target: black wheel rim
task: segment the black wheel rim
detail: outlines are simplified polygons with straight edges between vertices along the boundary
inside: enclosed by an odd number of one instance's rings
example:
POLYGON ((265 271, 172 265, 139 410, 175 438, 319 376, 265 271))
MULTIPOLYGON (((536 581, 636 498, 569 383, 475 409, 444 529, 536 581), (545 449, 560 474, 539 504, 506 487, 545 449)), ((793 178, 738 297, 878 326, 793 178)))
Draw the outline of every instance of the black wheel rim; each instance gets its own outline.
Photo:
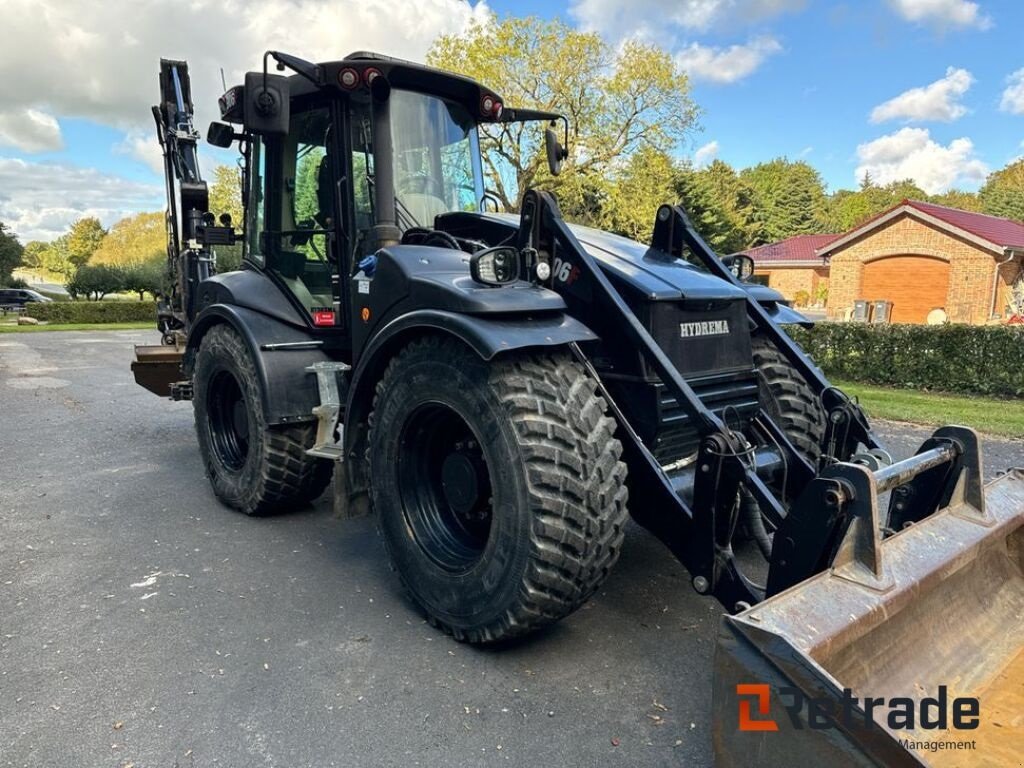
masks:
POLYGON ((207 392, 207 410, 213 449, 219 462, 229 470, 236 471, 244 466, 248 454, 249 444, 249 417, 244 396, 237 380, 229 371, 220 370, 211 378, 207 392))
POLYGON ((397 466, 398 489, 408 530, 425 555, 444 570, 455 573, 467 572, 481 559, 490 536, 492 519, 492 495, 489 469, 479 441, 467 423, 455 410, 441 403, 429 403, 418 406, 406 420, 401 433, 397 466))

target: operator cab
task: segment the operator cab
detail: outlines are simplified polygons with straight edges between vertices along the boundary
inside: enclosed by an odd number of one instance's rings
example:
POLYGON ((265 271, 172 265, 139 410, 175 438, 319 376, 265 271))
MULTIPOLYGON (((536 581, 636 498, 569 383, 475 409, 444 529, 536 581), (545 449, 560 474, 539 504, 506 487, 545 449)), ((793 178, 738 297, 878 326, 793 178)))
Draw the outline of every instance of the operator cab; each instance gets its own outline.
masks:
MULTIPOLYGON (((338 62, 312 64, 284 54, 267 53, 298 74, 285 76, 254 72, 220 99, 223 119, 246 126, 243 135, 227 131, 230 139, 243 137, 245 208, 244 256, 247 265, 271 276, 317 329, 347 329, 351 311, 347 288, 363 259, 380 248, 398 243, 439 245, 473 251, 485 246, 478 242, 463 242, 435 229, 435 221, 445 213, 482 211, 486 203, 478 127, 481 123, 525 119, 554 119, 551 114, 505 111, 499 96, 472 80, 416 64, 369 53, 355 53, 338 62)), ((215 142, 216 123, 209 136, 215 142)))

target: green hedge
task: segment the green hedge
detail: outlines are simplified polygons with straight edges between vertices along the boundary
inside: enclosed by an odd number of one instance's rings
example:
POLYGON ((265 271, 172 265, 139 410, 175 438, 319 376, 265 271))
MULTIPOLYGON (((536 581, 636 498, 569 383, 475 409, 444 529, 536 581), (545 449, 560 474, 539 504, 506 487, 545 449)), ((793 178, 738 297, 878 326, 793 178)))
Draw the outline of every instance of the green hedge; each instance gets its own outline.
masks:
POLYGON ((980 326, 958 325, 925 326, 897 324, 883 325, 825 322, 809 330, 793 327, 787 329, 829 377, 858 382, 924 390, 937 390, 956 393, 1024 397, 1024 326, 980 326))
POLYGON ((25 315, 44 321, 55 323, 118 323, 156 321, 156 304, 152 301, 116 301, 70 301, 46 303, 31 303, 26 306, 25 315))

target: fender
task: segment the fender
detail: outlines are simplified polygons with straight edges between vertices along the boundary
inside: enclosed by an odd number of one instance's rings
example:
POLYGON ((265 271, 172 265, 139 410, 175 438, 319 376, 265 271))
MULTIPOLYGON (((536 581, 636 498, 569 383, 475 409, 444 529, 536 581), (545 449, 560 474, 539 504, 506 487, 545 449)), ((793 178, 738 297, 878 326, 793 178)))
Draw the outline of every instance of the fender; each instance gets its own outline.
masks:
POLYGON ((783 295, 777 290, 765 285, 745 281, 742 286, 754 300, 760 304, 773 321, 779 324, 790 324, 799 325, 805 328, 813 327, 814 322, 798 311, 792 308, 783 295))
POLYGON ((312 409, 320 403, 315 375, 305 369, 311 364, 332 360, 319 346, 323 343, 301 329, 249 308, 217 303, 207 306, 197 317, 190 331, 186 348, 182 361, 182 370, 186 377, 192 378, 196 355, 203 337, 214 325, 227 324, 236 330, 247 344, 257 371, 263 411, 268 425, 290 424, 315 421, 312 409))
POLYGON ((362 458, 365 452, 366 424, 372 404, 374 387, 396 350, 417 335, 432 331, 448 334, 463 341, 484 360, 518 349, 563 346, 575 342, 595 341, 598 337, 586 326, 572 317, 560 312, 549 313, 538 316, 521 315, 503 316, 499 318, 462 314, 443 310, 421 309, 403 314, 389 322, 375 334, 365 348, 352 377, 343 418, 345 427, 343 431, 347 466, 346 479, 351 503, 368 490, 362 458))
POLYGON ((781 302, 770 305, 766 304, 764 306, 767 313, 776 323, 784 325, 788 324, 793 325, 798 325, 805 328, 810 328, 814 326, 814 322, 797 310, 794 309, 787 304, 781 302))

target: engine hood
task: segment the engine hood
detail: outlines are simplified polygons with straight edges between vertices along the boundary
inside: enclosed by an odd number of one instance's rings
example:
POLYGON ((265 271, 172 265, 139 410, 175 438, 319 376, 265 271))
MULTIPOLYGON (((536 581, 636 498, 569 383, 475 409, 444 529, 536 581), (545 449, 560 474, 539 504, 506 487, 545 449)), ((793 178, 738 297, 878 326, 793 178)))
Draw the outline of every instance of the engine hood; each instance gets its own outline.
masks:
MULTIPOLYGON (((569 228, 588 253, 597 260, 609 275, 618 279, 650 300, 744 298, 744 290, 715 277, 684 260, 673 258, 662 252, 649 246, 622 236, 578 224, 569 224, 569 228)), ((483 218, 518 230, 521 221, 516 214, 480 214, 483 218)))

